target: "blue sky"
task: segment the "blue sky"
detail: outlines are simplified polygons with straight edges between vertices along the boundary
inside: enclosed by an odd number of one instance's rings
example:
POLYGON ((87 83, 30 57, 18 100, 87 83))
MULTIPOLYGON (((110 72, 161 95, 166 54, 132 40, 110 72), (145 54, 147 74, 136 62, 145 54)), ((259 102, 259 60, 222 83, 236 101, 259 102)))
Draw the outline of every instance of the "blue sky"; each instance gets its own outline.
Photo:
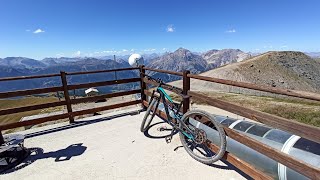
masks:
POLYGON ((314 0, 205 0, 99 0, 0 0, 0 57, 15 56, 21 56, 41 59, 45 57, 74 56, 100 56, 114 54, 146 53, 172 51, 180 47, 184 47, 193 51, 203 51, 211 49, 236 48, 246 51, 259 52, 276 50, 320 51, 320 0, 314 0))

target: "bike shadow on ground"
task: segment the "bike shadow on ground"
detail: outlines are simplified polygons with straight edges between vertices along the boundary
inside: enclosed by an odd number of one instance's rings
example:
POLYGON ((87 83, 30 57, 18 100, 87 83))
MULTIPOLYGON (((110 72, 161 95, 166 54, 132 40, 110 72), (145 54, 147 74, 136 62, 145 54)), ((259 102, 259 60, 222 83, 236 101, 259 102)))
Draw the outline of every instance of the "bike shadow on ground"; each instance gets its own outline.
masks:
MULTIPOLYGON (((250 179, 250 180, 254 178, 252 178, 248 175, 243 172, 230 163, 224 159, 220 159, 220 161, 225 165, 220 165, 216 163, 207 165, 208 166, 215 168, 221 169, 224 170, 228 170, 235 171, 240 174, 240 175, 246 179, 250 179)), ((182 146, 176 146, 178 147, 174 148, 174 151, 176 151, 181 148, 183 149, 185 148, 181 145, 182 146)))
POLYGON ((81 143, 77 143, 79 144, 73 144, 63 149, 58 150, 44 153, 44 150, 41 148, 28 148, 29 152, 30 150, 30 155, 18 165, 13 168, 12 168, 1 173, 2 174, 7 174, 15 172, 28 166, 38 160, 45 159, 54 158, 54 161, 57 162, 67 161, 69 160, 73 157, 82 155, 86 150, 88 148, 81 143))
MULTIPOLYGON (((145 136, 149 138, 156 139, 163 139, 170 136, 171 135, 172 127, 168 124, 165 122, 157 122, 155 123, 150 125, 146 131, 144 133, 145 136), (157 135, 160 133, 153 133, 156 132, 160 132, 158 131, 163 132, 168 132, 163 135, 157 135)), ((172 134, 175 135, 179 132, 177 131, 176 131, 172 134)))
MULTIPOLYGON (((144 133, 145 136, 150 138, 157 139, 162 139, 167 137, 170 136, 172 130, 171 126, 169 125, 165 122, 158 122, 151 124, 148 128, 144 133), (158 130, 156 129, 162 126, 160 125, 166 125, 166 127, 170 127, 170 128, 163 129, 162 133, 163 132, 169 132, 163 135, 158 135, 159 133, 155 133, 160 131, 155 131, 158 130), (158 134, 156 135, 154 134, 158 134)), ((252 178, 237 168, 227 161, 223 159, 219 160, 225 165, 220 165, 216 163, 208 165, 207 166, 224 170, 228 170, 235 171, 240 174, 240 175, 246 179, 252 179, 252 178)), ((180 149, 180 148, 184 149, 185 148, 181 145, 176 147, 175 146, 174 151, 176 151, 180 149)), ((178 133, 177 131, 173 133, 175 134, 174 135, 178 133)))

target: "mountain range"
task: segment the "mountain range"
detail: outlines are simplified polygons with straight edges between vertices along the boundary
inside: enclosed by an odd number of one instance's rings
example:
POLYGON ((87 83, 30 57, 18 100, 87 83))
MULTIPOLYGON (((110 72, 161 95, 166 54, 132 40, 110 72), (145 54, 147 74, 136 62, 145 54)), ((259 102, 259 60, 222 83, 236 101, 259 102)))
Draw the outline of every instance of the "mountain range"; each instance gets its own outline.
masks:
MULTIPOLYGON (((211 50, 204 53, 194 53, 184 48, 180 48, 175 51, 171 53, 167 53, 159 57, 152 59, 149 64, 147 64, 148 67, 156 69, 163 69, 177 72, 181 72, 188 69, 191 73, 196 74, 200 73, 225 65, 236 62, 239 62, 245 59, 250 57, 250 54, 245 53, 238 49, 211 50)), ((177 76, 159 73, 151 72, 151 75, 154 75, 155 77, 163 79, 165 81, 172 81, 181 78, 177 76)))
MULTIPOLYGON (((312 58, 303 53, 290 51, 276 52, 269 52, 254 56, 237 49, 210 50, 203 53, 195 53, 183 48, 180 48, 173 52, 167 52, 163 54, 154 54, 143 55, 147 67, 158 69, 163 69, 177 72, 181 72, 187 70, 194 74, 204 73, 202 75, 234 80, 249 82, 276 87, 314 91, 320 88, 319 73, 320 61, 312 58)), ((73 72, 78 71, 88 71, 108 69, 113 69, 130 67, 127 61, 128 56, 117 56, 115 60, 113 56, 107 56, 96 58, 90 58, 86 57, 74 58, 63 57, 59 58, 46 58, 40 61, 28 58, 20 57, 9 57, 0 59, 0 77, 8 77, 36 75, 58 73, 61 71, 73 72)), ((1 82, 0 91, 7 91, 47 87, 61 85, 59 77, 54 78, 46 78, 23 81, 1 82)), ((79 83, 109 80, 115 79, 115 73, 102 73, 86 75, 68 76, 68 83, 72 84, 79 83)), ((160 78, 167 82, 177 80, 182 77, 154 72, 146 72, 155 77, 160 78)), ((117 72, 117 79, 124 78, 138 77, 138 73, 134 71, 117 72)), ((126 89, 132 88, 132 85, 119 85, 102 88, 103 91, 110 91, 119 90, 119 88, 126 89)), ((210 89, 209 85, 201 84, 210 89)))
MULTIPOLYGON (((71 72, 88 71, 111 69, 125 68, 130 66, 127 61, 121 59, 113 60, 104 60, 93 58, 47 58, 41 61, 26 58, 18 57, 10 57, 8 58, 0 59, 0 77, 5 77, 26 76, 48 74, 53 74, 58 73, 61 71, 71 72)), ((50 78, 42 78, 22 81, 20 80, 15 81, 1 82, 0 91, 7 91, 27 89, 57 86, 61 85, 60 77, 54 77, 50 78)), ((117 72, 117 78, 114 73, 102 73, 83 75, 68 76, 68 83, 73 84, 88 82, 94 82, 108 80, 112 80, 116 78, 120 79, 135 77, 138 77, 138 73, 134 71, 124 71, 122 72, 117 72)), ((125 88, 125 89, 133 86, 126 86, 116 85, 118 86, 104 87, 100 88, 101 92, 102 91, 108 92, 116 89, 120 87, 125 88)))
MULTIPOLYGON (((129 55, 125 55, 123 56, 117 56, 114 61, 114 56, 107 56, 96 58, 81 57, 75 58, 62 57, 58 58, 46 58, 42 60, 38 60, 22 57, 9 57, 0 59, 0 78, 3 77, 26 76, 58 73, 61 71, 71 72, 80 71, 89 71, 107 69, 113 69, 130 67, 127 61, 129 55)), ((206 59, 208 53, 193 53, 186 49, 180 48, 172 53, 157 54, 155 53, 142 55, 144 56, 146 66, 158 69, 163 69, 180 72, 184 70, 189 70, 193 73, 200 73, 216 67, 241 60, 243 52, 239 50, 233 50, 231 49, 218 51, 208 59, 206 59), (217 63, 211 62, 211 58, 215 58, 217 63)), ((6 91, 23 89, 27 89, 60 85, 60 80, 57 78, 43 78, 45 79, 28 80, 26 84, 21 81, 3 82, 1 87, 0 85, 0 91, 6 91)), ((69 83, 80 83, 107 80, 113 79, 115 75, 108 73, 111 75, 99 74, 92 74, 83 76, 71 77, 68 78, 69 83)), ((137 72, 131 71, 125 71, 121 72, 118 72, 117 78, 125 78, 136 77, 138 76, 137 72)), ((163 74, 155 73, 154 75, 166 81, 171 81, 176 80, 180 77, 168 76, 163 74)), ((112 90, 112 86, 111 88, 107 88, 107 90, 112 90)))

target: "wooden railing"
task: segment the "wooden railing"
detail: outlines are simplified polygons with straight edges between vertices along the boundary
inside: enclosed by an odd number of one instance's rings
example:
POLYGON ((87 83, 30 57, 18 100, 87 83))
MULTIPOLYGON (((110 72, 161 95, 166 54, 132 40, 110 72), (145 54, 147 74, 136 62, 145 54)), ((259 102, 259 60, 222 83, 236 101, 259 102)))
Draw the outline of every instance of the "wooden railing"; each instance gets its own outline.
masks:
POLYGON ((73 84, 67 84, 67 76, 100 73, 113 72, 133 70, 139 70, 139 68, 122 68, 124 69, 101 70, 97 71, 79 72, 71 72, 69 73, 61 71, 60 74, 39 75, 35 76, 12 77, 6 78, 1 78, 0 82, 5 81, 9 81, 22 80, 44 78, 57 77, 61 77, 62 86, 58 86, 54 87, 24 90, 5 92, 0 92, 0 98, 9 98, 13 97, 31 95, 47 93, 53 93, 63 91, 64 96, 64 100, 60 101, 40 104, 27 106, 4 109, 0 110, 0 115, 6 115, 42 109, 60 106, 66 106, 67 112, 55 115, 48 116, 30 120, 0 125, 0 145, 4 142, 3 137, 1 131, 9 129, 38 124, 50 121, 53 121, 61 119, 69 118, 70 123, 74 123, 74 117, 82 115, 87 114, 123 107, 137 104, 141 103, 141 100, 135 100, 106 106, 98 107, 76 111, 72 110, 72 105, 75 104, 89 102, 94 102, 102 99, 122 96, 134 94, 141 93, 141 89, 119 92, 107 94, 81 98, 73 99, 70 98, 69 91, 77 89, 113 85, 120 84, 137 82, 141 82, 141 78, 120 79, 118 80, 95 82, 91 83, 73 84))
MULTIPOLYGON (((173 72, 165 70, 152 69, 141 66, 140 68, 130 68, 84 72, 73 72, 69 73, 63 72, 59 74, 39 75, 35 76, 2 78, 0 81, 10 81, 30 79, 58 77, 61 77, 62 86, 36 89, 5 92, 0 93, 0 98, 6 98, 29 95, 62 91, 64 92, 64 100, 57 102, 45 103, 36 105, 4 109, 0 110, 0 115, 5 115, 28 111, 60 106, 66 106, 68 112, 32 120, 0 125, 0 144, 4 143, 1 131, 24 126, 34 125, 55 120, 68 118, 71 124, 75 122, 74 117, 80 115, 93 113, 142 103, 145 108, 148 106, 147 97, 151 95, 147 88, 147 84, 158 85, 154 82, 149 81, 144 77, 145 71, 153 71, 181 76, 183 80, 182 89, 177 87, 163 86, 167 90, 186 95, 183 101, 183 107, 182 111, 185 113, 189 110, 190 102, 190 98, 203 101, 210 105, 251 119, 273 127, 287 131, 318 143, 320 143, 320 128, 307 125, 294 121, 240 106, 218 99, 205 96, 196 92, 190 91, 190 80, 191 78, 238 87, 274 93, 311 100, 320 101, 320 95, 307 92, 260 86, 253 84, 227 80, 201 76, 192 74, 188 71, 180 72, 173 72), (140 78, 121 79, 117 80, 96 82, 92 83, 70 84, 67 83, 67 76, 97 73, 126 71, 129 70, 140 70, 140 78), (78 89, 127 83, 140 82, 140 89, 81 98, 75 99, 71 99, 68 91, 78 89), (102 99, 134 94, 141 93, 141 100, 137 100, 99 107, 75 111, 71 106, 79 103, 92 102, 102 99)), ((320 179, 320 170, 316 167, 290 156, 260 142, 244 134, 224 126, 225 133, 231 138, 251 148, 312 179, 320 179)), ((224 156, 226 160, 245 173, 256 179, 271 179, 273 178, 262 172, 238 157, 231 153, 227 152, 224 156)), ((157 114, 163 118, 167 118, 164 112, 157 110, 157 114)), ((210 143, 210 147, 214 152, 218 152, 218 147, 210 143)), ((202 123, 208 122, 203 119, 202 123)))
MULTIPOLYGON (((214 98, 208 97, 193 91, 190 91, 190 78, 228 85, 261 91, 265 92, 269 92, 305 99, 320 101, 320 95, 301 91, 295 91, 271 87, 260 86, 253 84, 228 80, 213 78, 190 74, 190 72, 186 71, 182 73, 148 68, 142 68, 146 70, 175 75, 182 76, 183 80, 183 88, 178 91, 182 92, 184 95, 188 95, 193 99, 197 99, 207 103, 209 105, 231 112, 256 121, 300 136, 315 142, 320 143, 320 128, 304 124, 298 122, 262 112, 254 110, 228 102, 214 98)), ((284 165, 312 179, 320 179, 320 169, 300 160, 296 159, 291 156, 258 141, 244 134, 225 126, 224 129, 228 137, 255 150, 284 165)), ((227 152, 224 157, 224 158, 236 167, 253 178, 256 179, 273 179, 273 178, 238 158, 233 154, 227 152)), ((190 100, 189 98, 183 98, 183 112, 189 111, 190 100)), ((167 118, 165 113, 158 110, 156 114, 163 118, 167 118)), ((219 151, 218 148, 215 144, 210 144, 211 149, 215 152, 219 151)), ((170 91, 179 89, 178 87, 172 88, 165 86, 161 86, 170 91)), ((157 85, 155 82, 148 81, 145 77, 144 82, 148 84, 157 85)), ((145 96, 149 96, 152 94, 148 91, 144 90, 145 96)), ((146 98, 143 102, 144 106, 149 106, 146 98)), ((203 119, 202 123, 206 123, 208 121, 203 119)))

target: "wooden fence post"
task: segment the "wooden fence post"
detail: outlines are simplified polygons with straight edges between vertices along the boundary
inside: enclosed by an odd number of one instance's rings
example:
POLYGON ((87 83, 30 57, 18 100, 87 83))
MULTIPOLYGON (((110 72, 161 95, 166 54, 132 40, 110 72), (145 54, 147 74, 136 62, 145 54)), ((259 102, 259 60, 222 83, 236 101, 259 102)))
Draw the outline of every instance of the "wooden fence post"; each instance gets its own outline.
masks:
POLYGON ((140 74, 141 82, 140 80, 141 94, 141 99, 142 105, 144 109, 146 108, 143 103, 143 101, 146 101, 147 100, 146 95, 144 92, 145 89, 146 91, 146 83, 142 80, 144 80, 144 76, 145 72, 144 65, 141 65, 140 68, 140 74))
MULTIPOLYGON (((190 77, 188 77, 188 74, 190 74, 190 71, 184 71, 183 74, 183 93, 184 95, 188 95, 188 91, 190 90, 190 77)), ((185 112, 189 111, 190 107, 190 98, 184 98, 183 101, 183 113, 187 113, 185 112)))
POLYGON ((4 140, 1 130, 0 131, 0 146, 5 143, 4 140))
POLYGON ((67 109, 69 116, 69 121, 70 123, 74 123, 74 118, 72 114, 72 109, 71 102, 68 90, 67 84, 66 73, 64 71, 60 71, 61 77, 64 93, 64 95, 66 103, 67 109))

